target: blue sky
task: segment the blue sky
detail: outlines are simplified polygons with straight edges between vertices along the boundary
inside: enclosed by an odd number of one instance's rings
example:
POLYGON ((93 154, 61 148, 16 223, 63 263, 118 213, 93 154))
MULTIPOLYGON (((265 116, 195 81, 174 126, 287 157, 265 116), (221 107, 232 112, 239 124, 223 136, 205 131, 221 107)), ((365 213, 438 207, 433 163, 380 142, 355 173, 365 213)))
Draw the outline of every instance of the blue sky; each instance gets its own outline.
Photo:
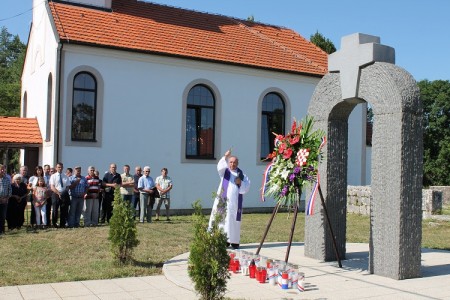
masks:
MULTIPOLYGON (((253 15, 256 21, 291 28, 308 39, 313 34, 318 31, 335 44, 336 48, 340 49, 341 37, 358 32, 381 37, 381 43, 396 48, 396 64, 411 73, 416 80, 450 80, 450 19, 448 15, 450 11, 450 0, 379 0, 375 1, 363 0, 323 0, 319 1, 291 0, 280 0, 276 1, 262 0, 155 0, 152 2, 245 19, 249 16, 253 15)), ((23 42, 27 41, 32 15, 32 0, 0 0, 0 27, 5 26, 11 34, 19 34, 23 42)))

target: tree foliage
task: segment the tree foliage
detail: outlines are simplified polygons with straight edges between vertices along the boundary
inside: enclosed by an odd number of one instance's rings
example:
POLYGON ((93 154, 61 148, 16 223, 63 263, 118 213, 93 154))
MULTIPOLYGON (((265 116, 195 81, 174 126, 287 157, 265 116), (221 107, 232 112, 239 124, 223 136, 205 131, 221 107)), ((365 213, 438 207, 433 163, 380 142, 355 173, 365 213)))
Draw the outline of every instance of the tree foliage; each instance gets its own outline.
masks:
POLYGON ((425 80, 418 82, 424 111, 424 175, 423 180, 424 186, 430 186, 450 185, 450 166, 449 162, 450 156, 450 81, 439 80, 433 81, 425 80))
POLYGON ((197 200, 193 205, 195 212, 193 216, 194 222, 194 239, 190 247, 189 264, 188 273, 194 283, 194 287, 202 300, 223 299, 225 294, 227 281, 230 276, 228 271, 229 257, 226 249, 227 237, 223 230, 218 227, 220 220, 221 214, 216 214, 216 222, 213 222, 212 229, 208 230, 207 221, 202 212, 202 207, 197 200))
POLYGON ((310 36, 310 42, 320 48, 328 54, 330 54, 336 51, 336 48, 333 43, 330 39, 326 38, 321 34, 317 31, 315 34, 310 36))
POLYGON ((20 40, 18 35, 14 36, 8 32, 6 28, 2 26, 0 34, 0 116, 20 116, 20 105, 21 93, 20 89, 21 85, 21 74, 23 66, 26 47, 20 40))
POLYGON ((134 217, 134 213, 131 207, 127 201, 122 200, 119 187, 114 190, 114 212, 110 221, 109 239, 111 242, 111 251, 118 264, 124 264, 130 261, 132 257, 133 248, 134 248, 139 244, 139 240, 137 238, 137 231, 134 217))

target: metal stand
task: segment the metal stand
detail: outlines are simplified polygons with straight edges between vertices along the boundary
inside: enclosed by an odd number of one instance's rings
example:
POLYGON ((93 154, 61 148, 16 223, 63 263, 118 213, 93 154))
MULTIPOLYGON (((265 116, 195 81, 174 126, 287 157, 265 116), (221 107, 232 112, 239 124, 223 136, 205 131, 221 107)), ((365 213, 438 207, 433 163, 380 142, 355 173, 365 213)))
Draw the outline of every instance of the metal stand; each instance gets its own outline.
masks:
MULTIPOLYGON (((338 261, 339 268, 342 268, 342 264, 340 258, 337 248, 336 240, 334 235, 328 213, 323 196, 320 185, 318 187, 322 206, 324 210, 325 215, 329 230, 332 237, 334 250, 336 256, 336 260, 338 261)), ((297 191, 298 195, 298 199, 294 207, 294 216, 292 222, 287 251, 286 252, 285 261, 287 264, 289 257, 290 251, 294 233, 298 212, 299 204, 301 193, 297 191)), ((278 202, 274 208, 274 209, 267 225, 259 246, 255 254, 258 255, 261 249, 266 237, 271 225, 280 205, 278 202)))

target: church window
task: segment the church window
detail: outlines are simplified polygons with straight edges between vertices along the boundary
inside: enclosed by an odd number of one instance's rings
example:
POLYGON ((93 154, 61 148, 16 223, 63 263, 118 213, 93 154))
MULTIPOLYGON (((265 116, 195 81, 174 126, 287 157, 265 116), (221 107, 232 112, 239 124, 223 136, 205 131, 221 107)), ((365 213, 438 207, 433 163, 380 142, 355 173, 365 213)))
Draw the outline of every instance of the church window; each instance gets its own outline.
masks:
POLYGON ((215 125, 215 99, 211 90, 204 85, 197 85, 189 90, 187 101, 186 120, 186 158, 213 159, 214 155, 215 125))
POLYGON ((273 152, 274 148, 274 137, 273 132, 278 133, 284 133, 285 115, 285 105, 283 100, 279 94, 275 93, 268 93, 264 98, 262 102, 261 129, 261 159, 266 158, 269 153, 273 152))
POLYGON ((87 72, 81 72, 74 76, 73 91, 72 116, 71 131, 72 140, 77 141, 89 141, 96 142, 96 121, 97 99, 97 82, 93 75, 87 72))
POLYGON ((53 89, 52 74, 49 74, 48 78, 47 89, 47 111, 46 126, 45 137, 45 141, 48 142, 51 140, 52 120, 52 110, 53 104, 52 99, 53 99, 52 95, 53 89))

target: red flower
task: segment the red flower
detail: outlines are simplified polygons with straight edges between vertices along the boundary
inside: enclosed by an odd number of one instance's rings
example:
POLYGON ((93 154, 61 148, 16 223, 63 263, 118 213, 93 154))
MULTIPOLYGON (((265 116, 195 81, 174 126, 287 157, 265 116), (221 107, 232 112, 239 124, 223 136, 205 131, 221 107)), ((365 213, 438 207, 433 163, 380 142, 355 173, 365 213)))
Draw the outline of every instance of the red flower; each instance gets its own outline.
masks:
POLYGON ((299 135, 296 135, 292 137, 289 139, 290 144, 293 145, 297 143, 298 141, 299 143, 300 137, 299 135))
POLYGON ((282 135, 281 135, 273 133, 275 136, 274 143, 275 147, 277 147, 279 143, 283 141, 286 138, 282 135))
POLYGON ((291 148, 286 148, 288 149, 285 149, 283 156, 284 159, 289 159, 291 156, 293 152, 291 148))
POLYGON ((291 130, 292 134, 295 134, 296 132, 297 125, 295 119, 292 124, 291 130))
POLYGON ((281 155, 285 150, 286 148, 286 144, 284 143, 280 143, 279 148, 278 146, 278 151, 281 155))
POLYGON ((273 159, 277 155, 275 151, 273 151, 273 152, 268 154, 266 158, 267 159, 273 159))

